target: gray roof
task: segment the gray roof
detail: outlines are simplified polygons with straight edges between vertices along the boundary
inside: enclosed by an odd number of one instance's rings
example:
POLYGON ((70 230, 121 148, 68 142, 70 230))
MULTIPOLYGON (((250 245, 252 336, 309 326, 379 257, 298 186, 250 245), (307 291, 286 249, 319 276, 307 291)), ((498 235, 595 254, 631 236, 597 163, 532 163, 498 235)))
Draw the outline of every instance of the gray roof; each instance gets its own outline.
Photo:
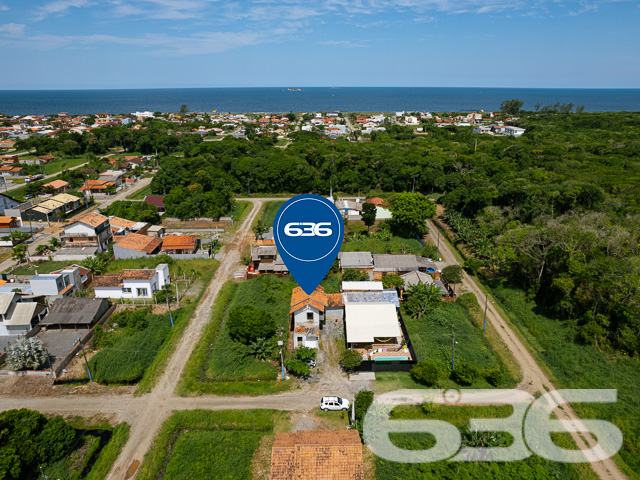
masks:
POLYGON ((0 314, 6 315, 7 312, 12 303, 13 298, 15 297, 16 293, 0 293, 0 314))
POLYGON ((444 296, 448 297, 449 296, 449 292, 441 280, 434 280, 434 284, 438 287, 439 287, 440 291, 443 295, 444 296))
POLYGON ((341 268, 373 268, 373 258, 371 252, 340 252, 339 256, 340 260, 340 264, 341 268))
POLYGON ((284 273, 288 272, 288 269, 284 263, 279 253, 276 258, 273 262, 260 262, 257 270, 260 272, 269 272, 284 273))
POLYGON ((428 274, 423 272, 417 271, 413 271, 402 275, 401 276, 405 283, 405 289, 413 285, 420 283, 429 284, 434 283, 434 279, 428 274))
POLYGON ((426 268, 428 270, 438 271, 438 267, 432 259, 419 256, 415 256, 418 263, 422 268, 426 268))
POLYGON ((5 325, 20 326, 31 325, 32 319, 46 307, 35 302, 20 302, 15 305, 10 319, 4 321, 5 325))
POLYGON ((98 250, 98 246, 86 246, 84 247, 64 247, 56 251, 55 254, 56 256, 71 255, 95 255, 98 250))
POLYGON ((351 303, 393 303, 398 308, 400 307, 398 295, 396 289, 388 289, 390 290, 363 292, 343 292, 342 296, 344 304, 351 303))
POLYGON ((50 325, 90 325, 98 321, 109 308, 109 302, 105 299, 98 299, 70 297, 56 299, 51 307, 50 312, 44 317, 40 323, 45 326, 50 325))
POLYGON ((277 246, 266 246, 253 246, 251 250, 252 257, 252 261, 259 261, 260 257, 269 256, 274 256, 278 255, 277 246))
POLYGON ((418 270, 421 266, 417 260, 415 255, 401 254, 373 254, 374 266, 374 271, 383 272, 406 272, 416 270, 418 270))

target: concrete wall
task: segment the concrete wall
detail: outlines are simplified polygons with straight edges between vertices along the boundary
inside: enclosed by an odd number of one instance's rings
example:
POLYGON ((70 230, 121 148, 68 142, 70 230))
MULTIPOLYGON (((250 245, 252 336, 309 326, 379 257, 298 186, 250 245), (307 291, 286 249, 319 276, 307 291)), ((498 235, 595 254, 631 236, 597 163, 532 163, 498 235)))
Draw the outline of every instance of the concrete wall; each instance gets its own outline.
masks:
POLYGON ((125 259, 140 258, 150 256, 143 252, 132 250, 115 245, 113 246, 114 256, 117 259, 125 259))

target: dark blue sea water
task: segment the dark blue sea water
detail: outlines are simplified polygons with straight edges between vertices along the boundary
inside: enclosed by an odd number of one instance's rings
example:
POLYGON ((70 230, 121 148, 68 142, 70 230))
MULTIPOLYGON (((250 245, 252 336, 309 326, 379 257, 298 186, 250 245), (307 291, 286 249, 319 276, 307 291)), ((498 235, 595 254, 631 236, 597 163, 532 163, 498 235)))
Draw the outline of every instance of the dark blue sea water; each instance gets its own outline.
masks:
POLYGON ((92 113, 128 113, 145 110, 167 112, 177 112, 182 104, 187 104, 190 111, 247 113, 254 112, 302 112, 335 110, 345 112, 388 112, 403 111, 467 112, 482 109, 489 111, 497 110, 503 100, 516 98, 524 101, 524 108, 533 110, 535 104, 572 103, 585 106, 587 111, 640 111, 640 89, 533 89, 511 88, 353 87, 339 88, 316 87, 304 88, 300 91, 289 91, 285 88, 196 88, 172 89, 0 91, 0 114, 50 114, 65 111, 73 114, 92 113))

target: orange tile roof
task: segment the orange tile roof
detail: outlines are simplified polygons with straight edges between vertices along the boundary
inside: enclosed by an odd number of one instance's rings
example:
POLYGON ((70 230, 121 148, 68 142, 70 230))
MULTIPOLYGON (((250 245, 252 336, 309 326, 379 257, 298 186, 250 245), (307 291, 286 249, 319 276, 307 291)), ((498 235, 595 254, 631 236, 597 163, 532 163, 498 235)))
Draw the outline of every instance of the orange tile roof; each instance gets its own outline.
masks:
POLYGON ((62 188, 67 186, 68 182, 61 180, 55 180, 51 182, 43 185, 43 187, 50 187, 54 189, 62 188))
POLYGON ((73 223, 80 222, 89 225, 93 227, 97 227, 106 221, 108 221, 108 217, 102 215, 95 212, 91 212, 80 217, 74 221, 68 223, 67 226, 73 223))
POLYGON ((193 249, 196 247, 197 241, 197 235, 172 235, 165 237, 162 246, 162 250, 172 250, 193 249))
POLYGON ((97 275, 93 277, 93 287, 118 287, 123 285, 120 279, 120 274, 112 273, 111 274, 97 275))
POLYGON ((149 254, 156 250, 162 243, 162 238, 151 237, 135 233, 131 233, 115 244, 116 246, 133 250, 145 252, 149 254))
POLYGON ((294 288, 291 299, 290 308, 290 314, 309 304, 316 308, 323 313, 328 304, 327 295, 326 295, 322 286, 318 286, 314 292, 310 295, 307 295, 301 287, 294 288))
POLYGON ((342 295, 343 294, 337 293, 335 294, 327 294, 328 306, 331 307, 335 307, 344 306, 342 295))
POLYGON ((132 221, 118 217, 113 217, 109 219, 110 226, 111 225, 113 225, 119 227, 127 228, 131 228, 137 223, 132 221))
POLYGON ((148 280, 152 279, 155 273, 155 270, 149 269, 126 269, 121 272, 120 278, 124 280, 144 280, 144 279, 148 280))
POLYGON ((310 480, 364 480, 362 445, 357 430, 333 430, 331 431, 300 431, 293 433, 277 433, 272 449, 271 468, 271 480, 291 480, 303 478, 310 480))
POLYGON ((116 186, 115 185, 115 182, 108 181, 102 180, 87 180, 84 186, 79 189, 81 191, 92 189, 98 190, 101 189, 105 189, 112 185, 116 186))
POLYGON ((0 225, 7 225, 7 226, 14 222, 18 220, 17 217, 0 216, 0 225))

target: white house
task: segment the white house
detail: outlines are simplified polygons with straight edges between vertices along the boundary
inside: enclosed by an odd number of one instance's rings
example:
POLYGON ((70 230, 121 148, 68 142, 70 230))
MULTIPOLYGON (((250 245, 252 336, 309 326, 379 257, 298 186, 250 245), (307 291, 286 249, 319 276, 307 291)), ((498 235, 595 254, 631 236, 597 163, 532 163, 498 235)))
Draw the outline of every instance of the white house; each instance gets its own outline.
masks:
POLYGON ((505 126, 503 132, 506 135, 517 137, 518 137, 522 136, 525 131, 525 129, 520 127, 510 126, 505 126))
POLYGON ((10 209, 14 209, 19 206, 19 202, 13 198, 5 194, 0 193, 0 214, 3 214, 5 210, 10 209))
POLYGON ((165 285, 170 284, 169 268, 167 264, 160 264, 154 269, 127 269, 118 274, 107 274, 93 277, 93 284, 96 298, 123 298, 127 299, 144 298, 153 298, 154 293, 161 289, 165 285))
POLYGON ((408 116, 406 117, 405 118, 405 124, 410 125, 418 125, 419 123, 419 121, 417 117, 413 116, 408 116))
POLYGON ((24 335, 47 314, 47 305, 32 301, 22 302, 22 296, 13 292, 9 293, 0 293, 0 336, 17 335, 24 335))
POLYGON ((323 287, 319 286, 311 295, 306 294, 301 287, 296 287, 292 293, 290 310, 291 320, 291 326, 294 343, 294 348, 301 346, 313 348, 319 348, 319 332, 322 328, 326 319, 342 319, 343 306, 341 294, 325 294, 323 287))

